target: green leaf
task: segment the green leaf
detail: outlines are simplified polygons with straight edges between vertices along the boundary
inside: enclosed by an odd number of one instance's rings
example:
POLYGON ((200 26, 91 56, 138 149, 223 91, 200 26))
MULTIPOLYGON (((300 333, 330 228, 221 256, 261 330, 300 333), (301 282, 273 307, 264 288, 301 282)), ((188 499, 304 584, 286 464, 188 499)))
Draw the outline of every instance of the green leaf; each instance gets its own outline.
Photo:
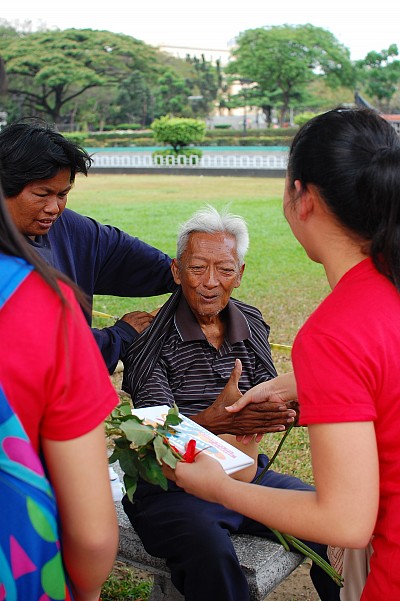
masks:
POLYGON ((169 466, 174 470, 177 464, 180 460, 173 451, 169 448, 168 447, 167 451, 163 457, 163 461, 169 466))
POLYGON ((124 436, 119 437, 121 438, 115 439, 114 438, 114 443, 117 448, 122 449, 130 448, 130 441, 124 436))
POLYGON ((171 448, 169 444, 163 437, 157 436, 155 440, 153 445, 157 461, 161 465, 162 461, 174 469, 179 460, 181 460, 182 456, 171 448))
POLYGON ((147 455, 143 457, 139 463, 139 469, 140 475, 143 479, 152 484, 162 486, 160 487, 167 491, 168 485, 167 480, 163 474, 161 468, 154 455, 147 454, 147 455))
POLYGON ((167 416, 164 423, 164 427, 174 426, 179 425, 182 421, 182 419, 180 417, 173 414, 169 415, 167 415, 167 416))
POLYGON ((179 410, 178 406, 174 403, 173 405, 168 411, 166 418, 164 422, 164 428, 168 428, 170 426, 174 426, 178 425, 182 422, 182 418, 179 415, 179 410))
POLYGON ((157 461, 161 465, 162 461, 168 450, 168 447, 161 436, 156 436, 153 445, 157 461))
POLYGON ((175 416, 179 417, 179 409, 176 403, 174 403, 172 407, 168 410, 168 412, 167 416, 175 415, 175 416))
POLYGON ((121 429, 125 434, 128 439, 134 443, 136 447, 138 447, 146 444, 153 439, 155 435, 153 427, 144 425, 142 423, 135 420, 131 420, 121 424, 121 429))
POLYGON ((129 476, 137 479, 138 475, 138 469, 135 461, 134 460, 134 453, 131 449, 127 449, 119 454, 119 463, 122 470, 125 474, 129 476))
POLYGON ((119 408, 121 414, 126 415, 132 415, 130 402, 125 402, 127 403, 122 403, 118 406, 118 410, 119 408))
POLYGON ((113 451, 111 455, 110 455, 108 459, 108 463, 111 464, 117 461, 119 458, 121 452, 119 448, 116 446, 115 446, 113 451))
POLYGON ((134 478, 131 477, 127 475, 124 475, 124 479, 123 477, 126 493, 130 502, 133 502, 133 497, 135 492, 136 492, 138 477, 134 478))

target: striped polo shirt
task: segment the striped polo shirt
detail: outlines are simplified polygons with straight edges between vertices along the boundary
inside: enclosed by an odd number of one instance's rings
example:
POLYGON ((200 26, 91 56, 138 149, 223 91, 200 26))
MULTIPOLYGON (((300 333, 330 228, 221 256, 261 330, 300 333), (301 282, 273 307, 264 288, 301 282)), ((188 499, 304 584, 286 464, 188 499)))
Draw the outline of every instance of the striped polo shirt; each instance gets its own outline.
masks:
POLYGON ((272 363, 269 371, 265 364, 270 356, 268 340, 269 328, 262 319, 260 312, 255 308, 246 306, 254 311, 255 318, 251 320, 251 326, 245 315, 231 300, 221 314, 226 324, 225 338, 222 345, 218 350, 208 342, 197 320, 184 297, 182 296, 174 316, 173 322, 167 335, 157 362, 150 376, 143 386, 136 393, 134 403, 137 408, 159 404, 177 404, 181 413, 187 416, 193 416, 210 406, 225 386, 233 369, 236 357, 242 361, 242 373, 239 383, 239 388, 242 393, 259 383, 277 376, 272 363), (251 329, 257 328, 259 337, 265 340, 265 355, 267 360, 262 362, 248 342, 251 337, 251 329))

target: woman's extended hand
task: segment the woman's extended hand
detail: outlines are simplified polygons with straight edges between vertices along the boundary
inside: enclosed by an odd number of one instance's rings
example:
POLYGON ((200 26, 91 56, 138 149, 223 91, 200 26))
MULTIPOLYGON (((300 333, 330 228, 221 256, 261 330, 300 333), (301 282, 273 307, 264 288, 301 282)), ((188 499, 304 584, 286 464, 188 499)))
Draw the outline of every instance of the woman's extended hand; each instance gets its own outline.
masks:
MULTIPOLYGON (((277 377, 257 385, 249 390, 235 402, 231 405, 224 408, 228 413, 235 413, 240 412, 243 408, 252 403, 259 404, 264 404, 266 411, 265 415, 267 420, 269 406, 273 407, 277 404, 284 405, 288 409, 293 409, 291 422, 298 420, 297 389, 294 373, 291 372, 277 377)), ((237 440, 246 444, 250 441, 250 436, 238 436, 237 440)), ((256 441, 260 441, 262 436, 257 434, 256 441)), ((289 426, 290 422, 286 425, 289 426)))
POLYGON ((181 461, 177 463, 175 470, 171 470, 168 466, 163 465, 163 472, 166 477, 175 481, 177 485, 184 489, 188 493, 211 502, 219 502, 218 497, 225 480, 229 482, 231 479, 226 473, 218 461, 208 456, 204 453, 199 453, 196 457, 194 462, 188 463, 181 461))
POLYGON ((250 389, 234 403, 232 405, 225 407, 226 411, 231 412, 238 412, 251 403, 263 403, 267 402, 274 403, 287 403, 291 401, 297 400, 297 388, 294 373, 290 372, 276 377, 260 384, 250 389))

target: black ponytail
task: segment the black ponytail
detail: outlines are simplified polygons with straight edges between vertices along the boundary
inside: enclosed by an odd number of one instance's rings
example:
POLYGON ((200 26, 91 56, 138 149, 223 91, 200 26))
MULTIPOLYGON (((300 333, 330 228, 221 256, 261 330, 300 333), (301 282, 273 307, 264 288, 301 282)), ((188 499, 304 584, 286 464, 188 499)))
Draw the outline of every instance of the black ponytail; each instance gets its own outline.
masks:
POLYGON ((400 140, 393 127, 374 111, 363 109, 343 109, 339 108, 316 117, 307 123, 295 136, 290 151, 288 173, 289 180, 292 185, 299 179, 304 187, 311 183, 316 186, 330 210, 345 228, 367 242, 368 251, 377 269, 391 280, 400 291, 400 140))

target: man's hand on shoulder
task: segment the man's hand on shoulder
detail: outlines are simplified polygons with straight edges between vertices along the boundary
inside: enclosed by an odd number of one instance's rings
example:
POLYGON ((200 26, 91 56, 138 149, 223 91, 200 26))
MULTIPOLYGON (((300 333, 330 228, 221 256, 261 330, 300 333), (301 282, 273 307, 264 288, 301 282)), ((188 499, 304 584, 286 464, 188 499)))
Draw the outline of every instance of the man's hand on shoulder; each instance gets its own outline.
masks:
POLYGON ((126 322, 132 327, 139 333, 145 330, 150 324, 154 318, 153 314, 142 311, 133 311, 122 316, 121 320, 126 322))
POLYGON ((236 413, 229 413, 224 409, 243 396, 238 387, 242 366, 240 360, 236 359, 235 366, 225 387, 211 406, 192 418, 196 422, 216 434, 223 434, 228 433, 240 436, 282 431, 286 429, 294 420, 296 416, 296 412, 281 402, 273 402, 267 401, 255 404, 251 403, 236 413))

